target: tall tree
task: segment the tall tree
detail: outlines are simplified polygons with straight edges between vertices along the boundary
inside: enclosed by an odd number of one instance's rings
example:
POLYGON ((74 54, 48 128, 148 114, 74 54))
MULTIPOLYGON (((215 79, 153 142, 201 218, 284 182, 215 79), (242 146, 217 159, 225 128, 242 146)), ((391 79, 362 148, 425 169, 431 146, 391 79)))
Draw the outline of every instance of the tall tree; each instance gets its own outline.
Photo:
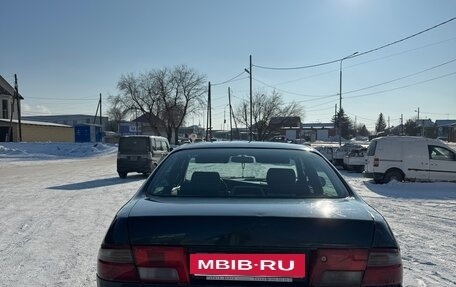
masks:
POLYGON ((352 138, 354 134, 353 123, 350 118, 346 115, 343 108, 338 111, 337 116, 337 121, 335 116, 334 115, 331 122, 335 123, 336 128, 339 128, 340 125, 341 136, 346 139, 352 138))
POLYGON ((375 127, 376 132, 378 133, 379 132, 385 131, 387 125, 386 124, 384 117, 382 113, 380 113, 377 121, 375 127))
POLYGON ((358 133, 361 137, 362 136, 366 137, 369 136, 369 132, 364 124, 358 129, 358 133))
POLYGON ((180 65, 171 69, 167 68, 153 70, 136 76, 133 74, 122 75, 117 86, 120 92, 116 101, 121 109, 126 113, 131 113, 135 111, 139 111, 145 115, 151 127, 155 127, 158 125, 165 129, 169 142, 174 131, 176 145, 178 130, 183 124, 187 116, 197 112, 199 108, 204 102, 204 95, 206 91, 205 82, 205 76, 195 70, 184 65, 180 65))
POLYGON ((112 96, 112 95, 108 97, 109 106, 110 106, 107 111, 108 119, 109 117, 108 126, 108 130, 113 131, 118 131, 118 126, 119 122, 125 119, 127 115, 127 112, 123 109, 121 104, 120 101, 120 96, 112 96))
POLYGON ((269 139, 280 127, 281 123, 276 121, 275 125, 271 123, 271 118, 281 118, 284 122, 291 117, 302 117, 304 109, 302 105, 296 102, 285 103, 281 94, 274 90, 271 94, 264 93, 257 91, 252 98, 252 126, 250 127, 250 101, 244 101, 236 108, 235 117, 237 121, 252 129, 252 131, 255 135, 256 140, 263 141, 269 139))
POLYGON ((409 119, 405 122, 404 127, 404 131, 405 135, 412 136, 416 136, 419 132, 419 128, 417 124, 416 119, 409 119))

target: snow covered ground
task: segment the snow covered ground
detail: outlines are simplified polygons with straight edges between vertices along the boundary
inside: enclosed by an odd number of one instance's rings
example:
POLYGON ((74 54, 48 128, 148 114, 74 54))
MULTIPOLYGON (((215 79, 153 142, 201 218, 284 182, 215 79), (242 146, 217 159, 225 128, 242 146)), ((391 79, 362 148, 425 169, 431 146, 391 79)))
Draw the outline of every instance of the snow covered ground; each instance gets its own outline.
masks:
MULTIPOLYGON (((0 286, 96 286, 96 260, 98 247, 115 213, 134 193, 145 179, 142 175, 129 175, 127 179, 119 179, 116 173, 116 146, 100 144, 64 144, 0 143, 0 245, 0 286)), ((358 193, 370 204, 384 215, 401 245, 404 267, 404 287, 456 286, 456 183, 392 183, 384 185, 374 185, 359 174, 342 171, 343 175, 358 193)))

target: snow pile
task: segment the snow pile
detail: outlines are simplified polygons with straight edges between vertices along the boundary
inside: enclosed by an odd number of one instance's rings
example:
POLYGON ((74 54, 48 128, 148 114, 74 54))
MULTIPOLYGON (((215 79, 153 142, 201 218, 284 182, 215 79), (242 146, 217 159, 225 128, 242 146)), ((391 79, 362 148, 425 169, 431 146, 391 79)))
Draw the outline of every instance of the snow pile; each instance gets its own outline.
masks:
POLYGON ((113 153, 117 151, 117 145, 98 143, 68 143, 34 142, 26 143, 28 142, 5 142, 0 144, 0 159, 19 160, 53 159, 75 158, 95 156, 113 153))

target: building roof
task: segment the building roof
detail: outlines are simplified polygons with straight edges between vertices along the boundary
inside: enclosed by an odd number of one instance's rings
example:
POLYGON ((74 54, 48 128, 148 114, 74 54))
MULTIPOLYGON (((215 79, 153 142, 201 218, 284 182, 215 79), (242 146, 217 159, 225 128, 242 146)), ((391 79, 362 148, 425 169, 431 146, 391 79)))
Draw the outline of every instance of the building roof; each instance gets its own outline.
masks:
MULTIPOLYGON (((63 127, 72 128, 72 126, 59 124, 52 123, 46 122, 33 121, 25 120, 21 120, 21 124, 31 125, 50 126, 59 127, 63 127)), ((9 123, 10 121, 9 119, 0 119, 0 122, 4 122, 9 123)), ((13 118, 12 122, 16 124, 18 123, 18 120, 14 119, 13 118)))
POLYGON ((165 125, 164 121, 160 119, 160 118, 153 114, 149 113, 146 113, 133 120, 133 122, 150 123, 151 121, 163 126, 165 125))
POLYGON ((294 116, 292 117, 271 117, 270 122, 269 120, 269 125, 279 125, 283 127, 287 126, 288 127, 299 127, 299 126, 301 122, 300 117, 294 116))
POLYGON ((431 119, 419 119, 421 120, 416 120, 416 123, 418 127, 423 127, 421 126, 428 127, 433 127, 434 125, 434 124, 431 119))
POLYGON ((307 124, 302 124, 301 128, 302 127, 304 129, 330 129, 334 128, 334 123, 305 123, 307 124))
MULTIPOLYGON (((50 115, 32 116, 22 116, 23 119, 53 119, 72 118, 86 118, 91 117, 89 118, 94 118, 94 115, 78 114, 67 114, 65 115, 50 115)), ((109 118, 106 116, 102 116, 103 119, 109 118)), ((98 114, 96 117, 98 118, 98 114)))
POLYGON ((435 123, 437 127, 451 126, 456 123, 456 120, 436 120, 435 123))
MULTIPOLYGON (((0 94, 4 94, 12 96, 16 95, 15 94, 15 90, 0 74, 0 94)), ((19 97, 22 101, 24 99, 19 93, 19 97)))

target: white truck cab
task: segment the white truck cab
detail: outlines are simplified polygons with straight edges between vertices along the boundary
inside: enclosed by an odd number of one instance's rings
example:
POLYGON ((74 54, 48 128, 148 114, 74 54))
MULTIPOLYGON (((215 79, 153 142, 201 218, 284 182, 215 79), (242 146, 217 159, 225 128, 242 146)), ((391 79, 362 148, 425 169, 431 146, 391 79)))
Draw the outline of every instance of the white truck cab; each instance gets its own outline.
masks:
POLYGON ((403 180, 418 181, 456 181, 456 152, 439 140, 420 137, 404 136, 387 136, 373 139, 368 147, 364 174, 366 177, 373 178, 376 183, 386 183, 392 180, 403 181, 403 180))

